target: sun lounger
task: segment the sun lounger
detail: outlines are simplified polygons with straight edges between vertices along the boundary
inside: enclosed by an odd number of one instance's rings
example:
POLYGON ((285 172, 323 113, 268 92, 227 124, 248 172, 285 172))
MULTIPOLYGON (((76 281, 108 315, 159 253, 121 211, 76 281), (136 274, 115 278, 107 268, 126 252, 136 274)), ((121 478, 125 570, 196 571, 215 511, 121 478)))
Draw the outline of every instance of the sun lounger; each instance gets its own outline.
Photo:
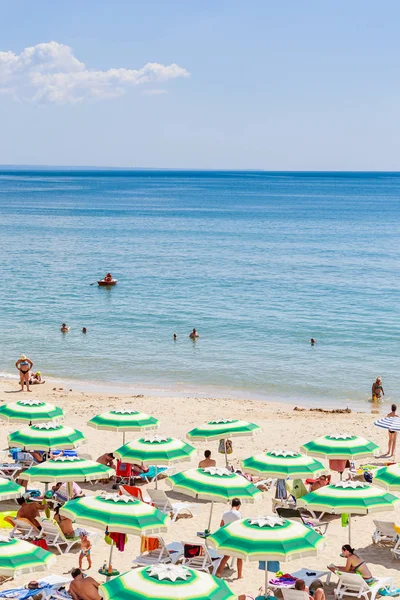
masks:
POLYGON ((11 538, 32 537, 36 537, 40 535, 40 530, 35 527, 30 521, 24 518, 16 518, 11 520, 14 524, 14 529, 11 531, 10 536, 11 538))
POLYGON ((62 576, 51 575, 38 580, 39 587, 33 590, 29 590, 26 586, 13 588, 8 590, 4 590, 0 592, 0 599, 5 598, 23 600, 27 600, 40 592, 43 596, 43 600, 47 600, 52 597, 52 594, 57 592, 61 587, 67 585, 71 581, 71 577, 67 578, 62 576))
POLYGON ((400 559, 400 536, 397 541, 397 542, 392 550, 393 558, 396 559, 400 559))
POLYGON ((372 535, 372 540, 375 545, 381 542, 391 542, 396 543, 399 538, 398 534, 394 528, 395 524, 396 523, 392 522, 373 520, 374 524, 376 528, 372 535))
POLYGON ((154 506, 162 512, 170 515, 173 522, 175 522, 177 518, 180 513, 186 511, 193 517, 196 512, 197 514, 198 505, 194 503, 178 502, 172 503, 164 491, 160 490, 152 489, 148 489, 147 491, 151 499, 154 506))
POLYGON ((283 518, 301 522, 305 525, 310 527, 318 532, 322 535, 326 534, 330 522, 321 522, 315 519, 310 518, 308 515, 302 514, 299 509, 291 508, 280 508, 278 507, 276 512, 277 512, 279 516, 283 518))
POLYGON ((309 592, 289 588, 285 589, 286 588, 282 588, 282 592, 283 600, 309 600, 310 597, 308 593, 309 592))
POLYGON ((365 580, 357 573, 340 573, 338 584, 334 592, 336 598, 341 599, 345 596, 359 598, 363 597, 366 600, 374 600, 379 590, 386 586, 393 587, 393 579, 390 577, 376 579, 376 582, 371 585, 367 584, 365 580))
POLYGON ((57 522, 51 519, 43 519, 41 522, 42 529, 39 536, 41 538, 45 538, 46 542, 49 547, 56 547, 60 554, 68 553, 71 548, 76 544, 80 543, 80 537, 78 536, 71 538, 67 538, 62 531, 57 522), (65 546, 64 551, 62 550, 62 546, 65 546))
POLYGON ((152 501, 150 497, 146 492, 146 490, 140 488, 135 486, 121 485, 119 487, 119 495, 123 495, 130 496, 140 499, 142 502, 152 504, 152 501))
POLYGON ((182 562, 185 566, 201 571, 210 572, 215 575, 223 556, 213 549, 207 546, 205 542, 194 542, 196 543, 183 542, 184 554, 182 562))
POLYGON ((179 542, 173 542, 169 544, 166 544, 162 537, 157 535, 152 535, 147 538, 149 541, 154 540, 158 542, 158 547, 147 551, 143 552, 133 560, 133 566, 143 566, 157 564, 161 563, 166 564, 170 563, 175 564, 183 555, 183 545, 179 542))
POLYGON ((24 466, 20 463, 4 463, 0 464, 0 477, 4 477, 5 478, 15 480, 20 472, 23 470, 24 466))

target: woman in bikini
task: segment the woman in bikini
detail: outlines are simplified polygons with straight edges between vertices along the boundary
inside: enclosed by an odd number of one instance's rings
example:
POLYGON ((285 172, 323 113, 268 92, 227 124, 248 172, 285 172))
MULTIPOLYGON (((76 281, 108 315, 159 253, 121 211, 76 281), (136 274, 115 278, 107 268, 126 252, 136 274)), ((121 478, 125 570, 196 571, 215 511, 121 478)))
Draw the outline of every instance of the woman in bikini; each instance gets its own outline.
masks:
MULTIPOLYGON (((397 431, 388 429, 388 451, 386 455, 386 456, 391 457, 395 455, 396 444, 397 440, 397 431)), ((387 417, 395 418, 400 416, 396 414, 397 407, 394 403, 391 406, 391 412, 387 414, 387 417)))
POLYGON ((20 374, 20 379, 21 391, 25 390, 24 389, 24 384, 26 384, 27 391, 30 392, 29 385, 29 372, 32 368, 33 364, 31 360, 24 355, 22 355, 20 359, 16 362, 15 367, 19 370, 20 374))
POLYGON ((346 557, 346 566, 340 566, 328 567, 332 572, 339 571, 351 573, 356 573, 360 575, 366 582, 366 583, 370 583, 374 581, 372 574, 365 562, 356 554, 354 549, 348 544, 342 546, 342 552, 341 556, 346 557))
POLYGON ((64 535, 68 538, 73 538, 77 536, 73 528, 72 520, 66 517, 60 515, 59 512, 61 505, 57 505, 54 510, 54 519, 58 524, 64 535))
POLYGON ((381 377, 377 377, 375 381, 372 385, 372 400, 374 401, 381 400, 381 396, 385 395, 383 390, 382 381, 381 377))

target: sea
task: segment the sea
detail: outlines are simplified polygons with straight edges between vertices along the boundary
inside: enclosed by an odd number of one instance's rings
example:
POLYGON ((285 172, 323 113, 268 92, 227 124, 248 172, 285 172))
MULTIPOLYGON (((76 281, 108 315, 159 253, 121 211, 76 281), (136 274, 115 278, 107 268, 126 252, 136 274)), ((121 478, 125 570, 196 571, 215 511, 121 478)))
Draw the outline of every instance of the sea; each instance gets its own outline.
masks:
POLYGON ((388 403, 399 398, 400 310, 400 173, 121 170, 4 168, 0 169, 0 272, 2 281, 0 311, 0 375, 16 377, 15 361, 25 353, 46 378, 135 394, 144 393, 251 398, 326 408, 348 407, 369 410, 372 381, 381 375, 388 403), (109 289, 99 287, 96 281, 110 271, 119 284, 109 289), (194 343, 188 336, 195 326, 200 336, 194 343), (67 335, 59 331, 63 321, 71 328, 67 335))

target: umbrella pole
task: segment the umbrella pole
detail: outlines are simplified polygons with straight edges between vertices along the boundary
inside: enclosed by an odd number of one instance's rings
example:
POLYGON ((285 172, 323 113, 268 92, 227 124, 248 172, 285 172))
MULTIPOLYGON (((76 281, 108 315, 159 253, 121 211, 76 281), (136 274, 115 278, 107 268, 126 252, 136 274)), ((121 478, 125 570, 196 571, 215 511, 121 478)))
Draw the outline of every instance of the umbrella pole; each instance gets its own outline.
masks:
POLYGON ((112 558, 114 543, 114 541, 113 540, 111 546, 110 550, 108 568, 108 574, 106 577, 106 581, 109 581, 111 577, 110 573, 112 573, 112 558))
POLYGON ((158 489, 158 469, 156 464, 155 467, 155 489, 158 489))
POLYGON ((267 597, 268 585, 268 563, 266 559, 265 561, 265 588, 264 592, 265 598, 267 597))
POLYGON ((70 480, 68 483, 67 481, 67 498, 68 500, 72 499, 73 495, 73 484, 70 480))
POLYGON ((212 530, 211 529, 211 523, 213 511, 213 507, 214 503, 212 500, 211 504, 209 517, 208 526, 208 531, 212 530))
POLYGON ((351 547, 351 512, 349 515, 348 527, 349 533, 348 531, 349 535, 349 544, 351 547))

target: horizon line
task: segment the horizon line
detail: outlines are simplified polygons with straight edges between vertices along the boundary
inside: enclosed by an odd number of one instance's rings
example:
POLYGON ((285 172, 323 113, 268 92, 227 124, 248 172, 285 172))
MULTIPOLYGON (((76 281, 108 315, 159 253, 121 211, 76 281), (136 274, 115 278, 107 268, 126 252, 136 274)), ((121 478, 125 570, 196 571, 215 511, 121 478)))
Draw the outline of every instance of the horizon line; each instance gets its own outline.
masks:
POLYGON ((148 171, 187 172, 193 171, 204 172, 244 172, 267 173, 367 173, 371 174, 376 173, 400 174, 400 170, 368 170, 336 169, 332 170, 326 169, 272 169, 274 170, 255 168, 222 168, 172 167, 139 167, 107 166, 85 165, 58 165, 36 164, 0 164, 0 170, 4 169, 21 170, 25 169, 36 170, 77 170, 122 171, 148 171))

